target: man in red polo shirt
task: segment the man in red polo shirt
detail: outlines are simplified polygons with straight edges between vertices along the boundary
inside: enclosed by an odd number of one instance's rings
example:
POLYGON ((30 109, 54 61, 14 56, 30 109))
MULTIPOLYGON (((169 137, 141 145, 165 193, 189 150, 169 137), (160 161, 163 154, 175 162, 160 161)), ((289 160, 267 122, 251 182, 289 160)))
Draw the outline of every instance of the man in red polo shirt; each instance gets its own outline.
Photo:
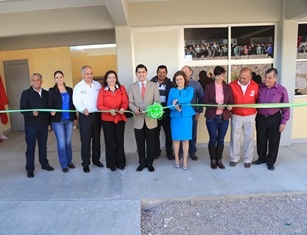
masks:
MULTIPOLYGON (((250 168, 253 159, 254 147, 254 132, 255 120, 256 108, 247 108, 235 107, 230 111, 232 112, 231 123, 230 155, 230 166, 233 167, 240 161, 241 145, 242 134, 243 132, 244 144, 244 156, 243 156, 245 168, 250 168)), ((258 84, 252 80, 252 73, 251 69, 245 67, 240 70, 239 78, 229 84, 232 89, 234 104, 255 104, 257 100, 258 94, 258 84)))

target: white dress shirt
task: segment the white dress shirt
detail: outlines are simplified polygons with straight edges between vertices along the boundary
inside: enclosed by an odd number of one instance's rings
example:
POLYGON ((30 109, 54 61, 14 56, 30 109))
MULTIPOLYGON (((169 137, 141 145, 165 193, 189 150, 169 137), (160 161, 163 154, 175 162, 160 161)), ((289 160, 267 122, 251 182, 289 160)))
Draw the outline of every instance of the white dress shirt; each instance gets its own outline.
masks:
POLYGON ((81 81, 75 85, 73 92, 73 103, 77 111, 81 112, 82 114, 85 109, 87 109, 89 113, 96 112, 98 111, 97 106, 97 100, 99 92, 101 88, 101 84, 98 82, 93 80, 91 86, 87 84, 83 79, 82 81, 81 81))

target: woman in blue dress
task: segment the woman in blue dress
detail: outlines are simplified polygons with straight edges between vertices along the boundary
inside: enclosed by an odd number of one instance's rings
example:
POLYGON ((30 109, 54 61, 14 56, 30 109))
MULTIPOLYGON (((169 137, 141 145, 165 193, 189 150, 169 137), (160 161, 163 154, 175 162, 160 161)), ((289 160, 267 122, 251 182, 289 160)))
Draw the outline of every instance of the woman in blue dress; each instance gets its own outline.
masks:
POLYGON ((189 142, 192 138, 192 116, 195 115, 195 111, 193 109, 190 104, 193 97, 194 89, 188 86, 188 79, 185 73, 181 71, 177 71, 173 77, 173 81, 175 85, 176 83, 176 88, 172 88, 169 93, 167 105, 170 106, 171 130, 173 142, 175 157, 175 164, 176 168, 180 168, 179 157, 179 151, 180 141, 182 141, 183 149, 183 160, 182 169, 187 170, 188 168, 187 158, 188 154, 189 142))

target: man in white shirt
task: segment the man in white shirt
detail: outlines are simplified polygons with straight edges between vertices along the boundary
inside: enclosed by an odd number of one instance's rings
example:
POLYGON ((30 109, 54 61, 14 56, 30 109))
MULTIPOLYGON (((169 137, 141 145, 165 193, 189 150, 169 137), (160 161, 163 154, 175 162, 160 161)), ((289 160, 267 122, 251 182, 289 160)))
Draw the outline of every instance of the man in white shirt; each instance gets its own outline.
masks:
POLYGON ((101 84, 98 82, 93 80, 93 75, 92 68, 88 65, 83 66, 81 71, 82 79, 74 88, 73 95, 73 102, 76 108, 79 113, 79 124, 81 144, 81 155, 83 170, 86 173, 90 172, 89 166, 91 162, 90 160, 91 150, 91 144, 92 146, 92 158, 93 164, 99 167, 103 167, 104 166, 100 161, 101 150, 100 141, 101 126, 100 125, 100 114, 97 109, 97 100, 98 94, 101 88, 101 84))

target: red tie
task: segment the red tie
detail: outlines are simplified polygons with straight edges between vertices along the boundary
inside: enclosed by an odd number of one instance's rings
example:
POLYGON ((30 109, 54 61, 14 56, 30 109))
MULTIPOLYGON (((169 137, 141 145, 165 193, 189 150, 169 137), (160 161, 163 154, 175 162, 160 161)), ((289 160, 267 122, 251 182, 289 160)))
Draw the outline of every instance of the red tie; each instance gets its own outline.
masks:
POLYGON ((142 83, 142 87, 141 91, 142 95, 142 99, 144 99, 145 91, 146 90, 145 85, 146 84, 142 83))

